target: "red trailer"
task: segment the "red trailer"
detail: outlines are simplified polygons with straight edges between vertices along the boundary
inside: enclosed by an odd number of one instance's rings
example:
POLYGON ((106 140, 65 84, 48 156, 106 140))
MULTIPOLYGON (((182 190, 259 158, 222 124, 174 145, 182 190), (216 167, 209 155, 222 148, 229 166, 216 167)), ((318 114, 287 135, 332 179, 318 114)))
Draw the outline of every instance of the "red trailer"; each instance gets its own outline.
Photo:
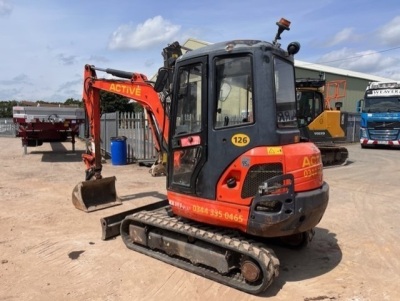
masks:
POLYGON ((85 113, 83 108, 71 107, 45 107, 15 106, 13 109, 13 119, 17 126, 17 131, 16 136, 22 138, 22 144, 24 148, 24 153, 27 154, 27 147, 33 147, 42 145, 45 142, 59 142, 66 141, 70 136, 72 144, 72 150, 75 151, 75 138, 79 133, 79 127, 85 120, 85 113))

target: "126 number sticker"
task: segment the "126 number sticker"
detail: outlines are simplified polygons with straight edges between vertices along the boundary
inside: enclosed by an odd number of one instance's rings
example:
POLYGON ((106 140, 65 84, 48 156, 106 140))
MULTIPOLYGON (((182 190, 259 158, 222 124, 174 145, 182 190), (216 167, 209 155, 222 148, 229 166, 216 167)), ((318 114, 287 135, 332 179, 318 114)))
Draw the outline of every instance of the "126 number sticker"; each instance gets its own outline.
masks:
POLYGON ((250 142, 250 137, 244 134, 235 134, 231 139, 232 144, 239 147, 243 147, 249 144, 250 142))

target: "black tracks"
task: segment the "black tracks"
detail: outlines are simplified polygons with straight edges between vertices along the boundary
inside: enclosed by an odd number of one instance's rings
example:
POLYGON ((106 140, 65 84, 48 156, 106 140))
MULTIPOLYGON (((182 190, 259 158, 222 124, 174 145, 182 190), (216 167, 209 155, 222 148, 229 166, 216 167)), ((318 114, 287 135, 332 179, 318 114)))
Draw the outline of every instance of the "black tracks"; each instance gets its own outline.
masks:
POLYGON ((347 163, 348 157, 348 150, 344 146, 334 145, 328 145, 316 144, 320 151, 321 152, 323 167, 331 167, 344 165, 347 163))
POLYGON ((128 216, 121 222, 121 235, 124 242, 128 248, 150 256, 178 267, 226 285, 245 292, 253 294, 258 294, 266 290, 278 275, 279 271, 279 261, 272 250, 257 242, 252 241, 242 236, 235 231, 218 228, 180 219, 179 217, 169 217, 165 209, 161 209, 154 211, 141 211, 128 216), (229 252, 234 252, 245 258, 250 258, 259 266, 261 273, 260 279, 256 282, 250 283, 245 280, 238 269, 223 275, 219 273, 213 268, 202 265, 195 265, 185 258, 174 256, 172 257, 161 251, 155 249, 151 249, 143 245, 134 243, 129 234, 129 224, 141 225, 145 228, 157 229, 181 234, 186 236, 191 239, 200 240, 210 246, 217 246, 229 252))

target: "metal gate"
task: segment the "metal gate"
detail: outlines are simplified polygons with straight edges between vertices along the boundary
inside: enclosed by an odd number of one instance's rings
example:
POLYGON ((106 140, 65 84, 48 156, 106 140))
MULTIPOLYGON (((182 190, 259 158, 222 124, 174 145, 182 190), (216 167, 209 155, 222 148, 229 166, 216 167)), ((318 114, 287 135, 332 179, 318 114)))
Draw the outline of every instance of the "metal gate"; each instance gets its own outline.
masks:
MULTIPOLYGON (((111 155, 111 137, 126 137, 127 153, 127 158, 129 163, 137 161, 152 161, 157 158, 157 154, 155 147, 152 131, 149 127, 148 121, 145 117, 144 113, 118 112, 106 113, 101 116, 101 148, 109 155, 111 155)), ((84 129, 79 132, 84 134, 84 129)), ((80 134, 81 137, 85 136, 80 134)))
MULTIPOLYGON (((111 138, 124 136, 126 137, 127 151, 127 158, 129 163, 140 161, 151 161, 157 159, 157 153, 154 144, 154 138, 147 119, 144 113, 114 112, 116 113, 111 113, 103 114, 101 118, 101 148, 109 155, 111 155, 111 138)), ((356 113, 349 113, 348 118, 347 137, 346 142, 359 142, 359 134, 360 114, 356 113)), ((79 137, 84 137, 84 127, 82 124, 79 137)))
POLYGON ((14 123, 12 118, 0 118, 0 136, 7 137, 16 137, 17 129, 17 125, 15 124, 14 123))

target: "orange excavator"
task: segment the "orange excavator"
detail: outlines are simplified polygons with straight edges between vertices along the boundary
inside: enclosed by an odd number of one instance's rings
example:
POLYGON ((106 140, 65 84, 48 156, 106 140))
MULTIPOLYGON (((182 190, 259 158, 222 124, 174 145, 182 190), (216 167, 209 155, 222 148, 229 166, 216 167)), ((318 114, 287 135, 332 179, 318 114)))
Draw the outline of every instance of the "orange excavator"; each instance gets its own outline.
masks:
POLYGON ((163 154, 167 152, 167 145, 169 125, 169 117, 165 110, 166 103, 161 102, 158 94, 145 75, 112 69, 103 69, 88 65, 84 67, 84 88, 83 99, 91 131, 91 142, 87 144, 88 148, 83 158, 86 168, 85 182, 79 183, 74 189, 72 195, 73 204, 79 209, 88 212, 122 204, 116 193, 115 186, 115 177, 103 178, 101 174, 102 169, 101 158, 100 129, 100 91, 106 91, 137 100, 144 107, 149 117, 149 123, 155 138, 155 146, 159 154, 159 158, 150 169, 164 172, 165 168, 163 154), (97 79, 96 70, 105 72, 121 78, 129 78, 129 80, 113 79, 109 80, 97 79))
POLYGON ((253 294, 264 292, 279 274, 279 261, 267 241, 273 239, 294 247, 304 246, 312 239, 315 227, 324 215, 329 200, 329 185, 324 181, 320 150, 312 142, 301 142, 296 116, 296 96, 293 57, 301 47, 298 42, 291 42, 285 51, 278 42, 282 32, 289 29, 290 22, 282 18, 277 24, 279 29, 272 43, 258 40, 233 40, 214 44, 182 54, 182 49, 177 41, 164 49, 164 67, 159 70, 156 82, 152 82, 140 74, 85 65, 83 98, 89 119, 94 146, 84 157, 90 179, 77 185, 73 193, 73 202, 76 208, 89 212, 87 204, 106 206, 116 202, 115 177, 106 179, 101 177, 99 91, 104 90, 128 97, 143 105, 149 116, 159 151, 166 155, 166 177, 167 199, 102 219, 103 240, 119 234, 128 248, 242 291, 253 294), (97 78, 96 71, 104 71, 121 79, 97 78), (103 198, 108 193, 111 197, 103 198))

